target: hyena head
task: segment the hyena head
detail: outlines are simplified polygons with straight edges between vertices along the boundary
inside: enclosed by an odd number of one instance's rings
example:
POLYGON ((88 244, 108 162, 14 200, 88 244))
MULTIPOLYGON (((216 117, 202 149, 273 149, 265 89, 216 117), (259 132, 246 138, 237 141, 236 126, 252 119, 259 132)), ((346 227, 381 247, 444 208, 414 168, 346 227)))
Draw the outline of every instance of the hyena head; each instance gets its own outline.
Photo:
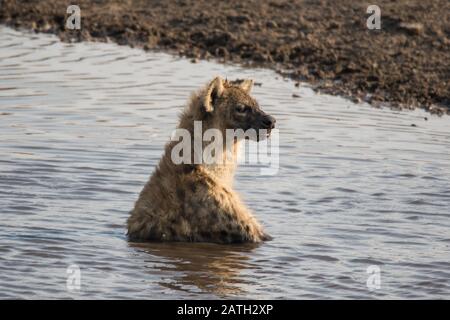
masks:
POLYGON ((248 80, 229 82, 217 76, 209 85, 206 91, 204 102, 204 108, 213 123, 217 125, 221 129, 231 129, 236 130, 240 129, 246 132, 250 129, 257 134, 245 135, 245 138, 258 141, 266 138, 270 135, 271 130, 275 127, 275 118, 265 113, 260 107, 256 100, 250 96, 250 92, 253 86, 253 80, 248 80), (261 129, 264 129, 264 136, 259 134, 261 129))

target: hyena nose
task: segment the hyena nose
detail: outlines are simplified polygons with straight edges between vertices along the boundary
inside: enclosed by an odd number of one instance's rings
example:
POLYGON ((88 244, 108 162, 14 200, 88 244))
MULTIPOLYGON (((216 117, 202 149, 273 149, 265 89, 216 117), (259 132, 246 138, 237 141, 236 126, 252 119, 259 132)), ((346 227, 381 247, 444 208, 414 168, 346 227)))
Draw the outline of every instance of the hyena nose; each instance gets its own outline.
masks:
POLYGON ((263 124, 266 128, 271 129, 273 129, 275 127, 276 119, 273 117, 269 115, 266 115, 263 120, 263 124))

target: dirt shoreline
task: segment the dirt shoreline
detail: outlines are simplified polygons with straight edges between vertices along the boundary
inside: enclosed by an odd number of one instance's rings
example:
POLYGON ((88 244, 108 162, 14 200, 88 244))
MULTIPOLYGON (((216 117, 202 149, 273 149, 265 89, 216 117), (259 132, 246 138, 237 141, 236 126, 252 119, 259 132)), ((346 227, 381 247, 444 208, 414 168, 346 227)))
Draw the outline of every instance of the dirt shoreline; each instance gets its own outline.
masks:
POLYGON ((26 1, 0 0, 0 22, 16 28, 27 28, 39 32, 55 33, 64 41, 113 41, 123 45, 137 46, 146 49, 162 49, 195 59, 217 58, 221 61, 268 67, 295 80, 308 82, 321 92, 346 96, 355 101, 366 101, 375 106, 387 104, 394 107, 411 108, 419 107, 436 114, 450 114, 450 1, 438 0, 428 3, 420 0, 398 1, 376 1, 381 10, 381 30, 368 30, 366 26, 368 3, 348 0, 286 0, 210 1, 202 0, 169 0, 165 1, 143 0, 100 0, 92 1, 38 0, 26 1), (65 30, 66 8, 71 4, 77 4, 81 9, 81 30, 65 30))

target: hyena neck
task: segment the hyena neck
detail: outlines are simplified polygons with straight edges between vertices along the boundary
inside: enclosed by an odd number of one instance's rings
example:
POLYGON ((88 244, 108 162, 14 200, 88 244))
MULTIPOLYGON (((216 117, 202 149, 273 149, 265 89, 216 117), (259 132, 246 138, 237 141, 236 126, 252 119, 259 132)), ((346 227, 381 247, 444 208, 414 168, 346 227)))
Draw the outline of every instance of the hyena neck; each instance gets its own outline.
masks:
POLYGON ((231 147, 227 147, 224 145, 222 153, 220 157, 218 157, 216 162, 212 163, 206 163, 202 166, 212 175, 218 179, 218 181, 221 181, 230 186, 232 186, 237 165, 237 160, 239 147, 239 143, 236 142, 231 145, 231 147))
POLYGON ((237 165, 239 146, 239 142, 237 141, 227 142, 225 129, 218 128, 218 126, 207 121, 204 121, 202 133, 202 137, 206 137, 204 142, 202 138, 202 147, 195 150, 194 145, 194 141, 191 143, 192 148, 191 151, 193 156, 197 150, 197 158, 202 160, 199 165, 207 172, 213 176, 219 181, 231 186, 233 182, 234 175, 237 165), (215 138, 210 139, 203 134, 209 129, 217 129, 216 133, 220 132, 221 142, 221 148, 217 147, 214 152, 211 152, 212 148, 216 142, 215 138))
POLYGON ((212 175, 222 181, 231 185, 232 183, 237 164, 237 159, 239 147, 239 142, 235 141, 227 142, 226 130, 221 124, 221 119, 217 119, 212 115, 205 114, 202 110, 203 99, 201 99, 202 93, 192 96, 190 103, 181 116, 178 128, 185 129, 190 133, 191 139, 191 153, 193 161, 199 166, 212 175), (210 129, 215 129, 221 133, 222 145, 221 151, 219 155, 212 158, 208 156, 208 146, 215 140, 205 136, 205 132, 210 129), (195 148, 195 134, 201 135, 201 148, 195 148), (194 156, 197 152, 196 158, 202 160, 200 164, 194 161, 194 156), (201 123, 201 130, 199 130, 199 123, 201 123), (195 130, 197 125, 197 133, 195 130), (204 136, 206 141, 203 141, 204 136))

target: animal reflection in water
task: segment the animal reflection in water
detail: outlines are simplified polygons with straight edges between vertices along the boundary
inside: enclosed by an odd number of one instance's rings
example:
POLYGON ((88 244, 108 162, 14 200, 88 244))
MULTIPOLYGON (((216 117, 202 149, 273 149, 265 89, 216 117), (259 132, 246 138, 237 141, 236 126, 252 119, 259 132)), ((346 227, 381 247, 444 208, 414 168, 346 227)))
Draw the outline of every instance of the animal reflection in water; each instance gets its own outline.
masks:
POLYGON ((176 272, 178 275, 160 278, 167 281, 159 284, 173 290, 178 290, 190 292, 196 292, 199 290, 222 296, 233 294, 234 295, 244 294, 242 287, 249 281, 244 278, 239 276, 241 272, 255 267, 248 260, 248 256, 259 244, 244 244, 232 246, 226 246, 215 244, 203 243, 129 243, 130 246, 140 251, 148 254, 150 259, 146 259, 149 263, 152 273, 158 270, 163 274, 176 272))

